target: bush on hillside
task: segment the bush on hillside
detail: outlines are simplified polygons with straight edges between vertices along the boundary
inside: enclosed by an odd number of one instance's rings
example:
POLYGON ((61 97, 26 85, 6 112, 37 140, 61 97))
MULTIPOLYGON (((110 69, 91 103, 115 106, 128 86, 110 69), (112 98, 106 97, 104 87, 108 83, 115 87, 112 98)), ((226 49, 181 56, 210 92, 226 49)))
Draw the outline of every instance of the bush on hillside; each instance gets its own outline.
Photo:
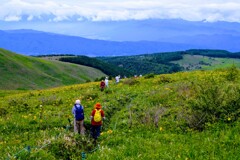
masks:
POLYGON ((233 83, 212 78, 208 78, 203 82, 198 81, 197 83, 193 83, 193 92, 195 93, 187 102, 187 104, 193 112, 186 119, 189 127, 201 130, 205 127, 206 124, 212 124, 218 122, 223 122, 236 121, 240 114, 240 106, 239 108, 240 100, 240 87, 233 83))
POLYGON ((169 77, 162 75, 161 75, 158 82, 158 83, 162 84, 160 83, 168 83, 172 82, 172 79, 169 77))
POLYGON ((0 117, 3 116, 4 116, 9 112, 4 108, 0 108, 0 117))
POLYGON ((236 66, 233 65, 233 66, 227 69, 227 73, 226 78, 228 81, 235 81, 239 76, 239 71, 236 66))
POLYGON ((129 85, 133 85, 141 83, 140 82, 133 78, 130 78, 126 80, 122 83, 129 85))
POLYGON ((154 78, 154 73, 150 73, 146 75, 143 77, 146 79, 154 78))

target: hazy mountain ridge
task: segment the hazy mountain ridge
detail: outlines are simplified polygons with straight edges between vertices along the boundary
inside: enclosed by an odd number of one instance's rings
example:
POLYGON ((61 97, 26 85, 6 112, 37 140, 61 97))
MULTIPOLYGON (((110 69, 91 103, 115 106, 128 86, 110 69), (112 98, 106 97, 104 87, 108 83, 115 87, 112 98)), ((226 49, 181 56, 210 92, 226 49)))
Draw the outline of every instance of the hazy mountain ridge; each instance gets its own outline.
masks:
POLYGON ((31 55, 48 54, 74 54, 90 56, 111 56, 132 55, 159 52, 170 52, 191 49, 216 49, 227 50, 231 52, 239 52, 240 50, 240 23, 219 21, 218 22, 196 21, 188 21, 181 19, 160 19, 138 20, 114 21, 91 21, 83 20, 79 22, 73 21, 67 21, 55 23, 48 22, 42 23, 44 19, 28 22, 27 26, 23 25, 25 24, 24 18, 22 22, 6 22, 0 21, 1 29, 4 31, 0 31, 1 36, 0 43, 0 47, 5 48, 23 54, 31 55), (34 30, 38 30, 36 35, 34 30), (34 29, 29 31, 28 28, 34 29))
POLYGON ((30 55, 55 54, 71 54, 93 56, 107 56, 126 55, 130 55, 148 53, 167 51, 176 50, 183 50, 192 48, 196 48, 192 45, 189 45, 176 43, 158 42, 145 41, 133 42, 121 42, 98 40, 88 39, 80 37, 72 36, 68 36, 64 35, 47 33, 43 32, 32 32, 34 31, 26 32, 26 29, 24 32, 20 31, 1 31, 0 47, 5 48, 9 50, 23 54, 30 55))
POLYGON ((152 19, 150 20, 136 20, 116 21, 96 22, 84 20, 80 22, 65 22, 53 23, 47 22, 42 25, 42 21, 37 21, 29 22, 27 26, 25 26, 20 22, 13 22, 9 23, 0 21, 3 29, 8 29, 0 31, 0 47, 4 48, 23 54, 31 55, 54 54, 71 54, 91 56, 114 56, 129 55, 144 54, 158 52, 169 52, 193 49, 216 49, 227 50, 231 52, 240 52, 240 45, 240 23, 226 22, 221 21, 217 22, 193 21, 187 21, 180 19, 152 19), (30 30, 22 28, 33 28, 30 30))
POLYGON ((175 42, 168 43, 170 42, 144 41, 133 42, 127 41, 122 42, 99 40, 90 39, 74 36, 69 36, 58 34, 37 31, 29 30, 17 30, 15 31, 1 31, 0 47, 8 49, 22 54, 31 55, 58 54, 73 54, 77 55, 98 56, 110 56, 131 55, 151 53, 158 52, 164 52, 177 51, 197 48, 198 49, 216 49, 216 48, 228 50, 240 50, 240 45, 236 45, 240 43, 240 37, 236 36, 224 35, 217 35, 213 36, 209 35, 200 35, 187 37, 183 37, 180 41, 178 37, 171 39, 175 42), (233 45, 226 45, 230 43, 233 45))

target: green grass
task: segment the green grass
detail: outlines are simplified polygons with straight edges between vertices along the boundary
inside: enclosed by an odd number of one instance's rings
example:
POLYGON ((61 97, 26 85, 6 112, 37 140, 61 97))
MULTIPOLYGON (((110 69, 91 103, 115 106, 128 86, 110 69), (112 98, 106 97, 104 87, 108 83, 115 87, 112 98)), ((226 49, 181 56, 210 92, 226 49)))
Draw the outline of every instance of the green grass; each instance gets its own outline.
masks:
POLYGON ((10 95, 24 93, 28 91, 25 90, 0 90, 0 97, 4 97, 10 95))
POLYGON ((167 159, 171 160, 175 159, 188 160, 194 159, 201 160, 210 159, 223 160, 240 159, 240 151, 240 126, 239 122, 240 86, 239 80, 240 76, 238 70, 233 68, 223 70, 184 72, 172 74, 155 75, 154 77, 122 79, 119 84, 115 84, 113 80, 109 82, 109 88, 101 92, 99 88, 99 82, 94 82, 63 87, 12 94, 1 92, 7 96, 0 97, 0 153, 2 153, 2 159, 8 158, 13 159, 15 155, 20 159, 81 159, 82 152, 85 152, 88 160, 100 159, 100 160, 123 159, 129 160, 134 159, 167 159), (68 131, 65 126, 69 126, 68 118, 72 120, 71 109, 76 99, 80 99, 85 109, 85 123, 88 132, 90 123, 90 114, 96 102, 100 102, 103 106, 105 112, 106 118, 104 122, 102 133, 98 141, 99 147, 93 145, 88 133, 86 136, 74 135, 71 127, 68 131), (32 147, 30 152, 25 149, 28 146, 32 147))
MULTIPOLYGON (((240 150, 238 147, 239 143, 238 132, 240 128, 235 126, 235 127, 222 126, 221 130, 215 131, 197 132, 177 133, 173 133, 168 131, 164 129, 162 131, 155 129, 148 128, 150 129, 143 128, 124 131, 121 132, 117 131, 111 134, 106 136, 102 136, 103 141, 101 145, 102 147, 100 151, 90 154, 88 158, 91 159, 97 158, 102 159, 143 159, 184 159, 182 160, 191 159, 238 159, 240 150)), ((213 127, 212 130, 217 129, 213 127)))
POLYGON ((33 89, 40 89, 68 85, 72 84, 83 83, 87 81, 92 81, 100 77, 105 76, 105 74, 98 70, 93 68, 80 65, 76 65, 68 63, 65 63, 57 61, 49 61, 34 57, 30 57, 19 55, 3 49, 0 49, 0 75, 1 73, 0 82, 0 89, 20 90, 33 89))
POLYGON ((172 61, 172 63, 178 64, 184 68, 186 70, 199 70, 203 69, 204 70, 208 70, 224 68, 230 67, 233 65, 240 67, 240 59, 234 58, 215 58, 206 56, 196 55, 191 55, 185 54, 184 56, 183 54, 183 59, 176 61, 172 61))

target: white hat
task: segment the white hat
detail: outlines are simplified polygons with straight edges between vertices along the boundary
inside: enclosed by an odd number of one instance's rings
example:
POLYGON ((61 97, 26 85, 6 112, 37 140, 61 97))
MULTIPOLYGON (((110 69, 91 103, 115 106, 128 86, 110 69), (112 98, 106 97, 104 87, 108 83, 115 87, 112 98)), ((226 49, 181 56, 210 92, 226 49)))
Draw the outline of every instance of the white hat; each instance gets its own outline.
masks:
POLYGON ((74 103, 79 104, 82 102, 80 100, 75 100, 77 101, 74 103))

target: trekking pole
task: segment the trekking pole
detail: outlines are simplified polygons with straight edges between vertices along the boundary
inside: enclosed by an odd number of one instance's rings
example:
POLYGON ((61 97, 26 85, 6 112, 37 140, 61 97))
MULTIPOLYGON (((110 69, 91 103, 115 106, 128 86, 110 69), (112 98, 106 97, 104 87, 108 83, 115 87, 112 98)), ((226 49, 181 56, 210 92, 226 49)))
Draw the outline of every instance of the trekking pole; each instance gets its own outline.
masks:
POLYGON ((85 160, 86 156, 85 152, 80 153, 82 154, 82 160, 85 160))
POLYGON ((70 130, 71 126, 71 121, 69 117, 68 119, 69 123, 70 124, 66 126, 66 130, 70 130))

